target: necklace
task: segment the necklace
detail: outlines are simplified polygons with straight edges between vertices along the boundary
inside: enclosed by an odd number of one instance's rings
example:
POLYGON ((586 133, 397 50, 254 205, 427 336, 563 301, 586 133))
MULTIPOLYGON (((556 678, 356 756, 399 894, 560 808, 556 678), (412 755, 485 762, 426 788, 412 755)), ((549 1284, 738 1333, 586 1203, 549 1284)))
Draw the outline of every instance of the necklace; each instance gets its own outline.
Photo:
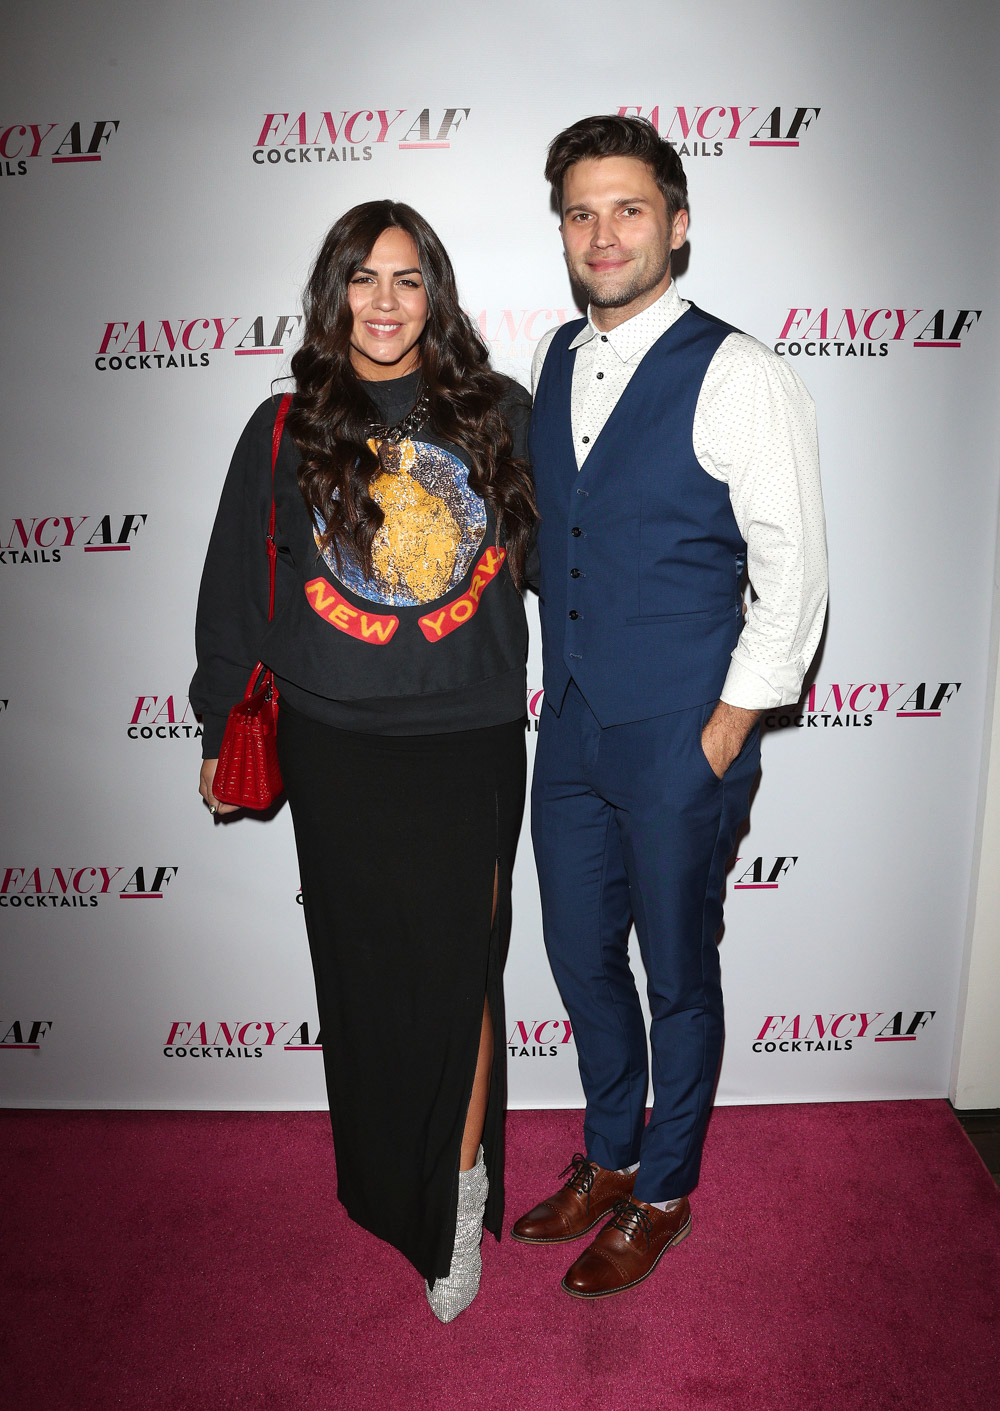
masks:
POLYGON ((409 437, 423 425, 426 420, 430 397, 422 387, 414 406, 406 416, 391 426, 378 423, 369 423, 368 430, 372 438, 377 441, 386 441, 393 444, 397 444, 404 439, 409 437))

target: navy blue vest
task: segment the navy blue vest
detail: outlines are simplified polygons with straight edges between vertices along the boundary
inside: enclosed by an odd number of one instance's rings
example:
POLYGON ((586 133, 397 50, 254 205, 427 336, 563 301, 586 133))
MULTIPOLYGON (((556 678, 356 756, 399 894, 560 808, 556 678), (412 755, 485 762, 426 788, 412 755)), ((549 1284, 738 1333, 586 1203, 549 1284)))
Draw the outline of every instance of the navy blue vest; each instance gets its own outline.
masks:
POLYGON ((740 587, 746 548, 733 514, 727 485, 708 475, 695 458, 692 440, 695 409, 706 371, 717 349, 733 328, 691 306, 648 350, 578 472, 571 431, 571 386, 576 353, 568 346, 584 325, 581 320, 562 326, 551 341, 535 396, 529 437, 539 512, 540 602, 545 698, 558 714, 571 676, 603 727, 701 705, 719 697, 743 620, 740 587))

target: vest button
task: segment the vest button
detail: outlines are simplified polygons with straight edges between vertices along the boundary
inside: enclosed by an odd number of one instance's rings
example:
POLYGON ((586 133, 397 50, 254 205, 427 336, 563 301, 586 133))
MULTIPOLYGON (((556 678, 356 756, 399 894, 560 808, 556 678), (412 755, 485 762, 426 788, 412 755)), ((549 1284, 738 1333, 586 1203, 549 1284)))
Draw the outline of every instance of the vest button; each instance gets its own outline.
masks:
POLYGON ((571 535, 574 537, 580 537, 582 533, 581 527, 575 526, 571 528, 571 535))
POLYGON ((580 615, 577 610, 569 610, 569 618, 574 621, 578 619, 580 615))
POLYGON ((575 579, 580 576, 580 570, 575 567, 570 570, 570 574, 571 578, 575 579))

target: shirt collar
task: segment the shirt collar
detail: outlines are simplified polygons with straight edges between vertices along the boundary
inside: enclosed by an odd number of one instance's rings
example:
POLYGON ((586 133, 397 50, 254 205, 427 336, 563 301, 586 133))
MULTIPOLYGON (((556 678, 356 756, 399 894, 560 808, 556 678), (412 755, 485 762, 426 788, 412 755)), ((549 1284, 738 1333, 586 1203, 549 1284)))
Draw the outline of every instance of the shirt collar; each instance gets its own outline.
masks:
MULTIPOLYGON (((677 293, 676 282, 672 281, 662 296, 646 309, 622 323, 605 335, 608 343, 624 363, 641 358, 658 338, 686 311, 690 305, 677 293)), ((570 344, 570 349, 576 349, 588 343, 601 332, 593 324, 592 310, 588 309, 587 323, 570 344)))

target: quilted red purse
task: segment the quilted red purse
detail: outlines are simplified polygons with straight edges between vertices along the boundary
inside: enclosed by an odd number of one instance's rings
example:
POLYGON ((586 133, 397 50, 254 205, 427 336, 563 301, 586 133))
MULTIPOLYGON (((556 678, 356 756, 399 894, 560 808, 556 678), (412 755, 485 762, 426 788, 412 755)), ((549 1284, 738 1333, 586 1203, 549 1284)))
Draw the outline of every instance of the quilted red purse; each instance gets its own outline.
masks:
MULTIPOLYGON (((277 753, 276 737, 278 694, 271 671, 258 662, 252 671, 243 700, 232 707, 229 713, 211 791, 220 802, 258 810, 269 808, 283 789, 277 753)), ((285 394, 279 405, 272 436, 272 497, 268 532, 266 541, 269 564, 269 622, 274 616, 276 550, 274 538, 276 516, 273 487, 275 467, 285 420, 292 400, 291 394, 285 394)))

